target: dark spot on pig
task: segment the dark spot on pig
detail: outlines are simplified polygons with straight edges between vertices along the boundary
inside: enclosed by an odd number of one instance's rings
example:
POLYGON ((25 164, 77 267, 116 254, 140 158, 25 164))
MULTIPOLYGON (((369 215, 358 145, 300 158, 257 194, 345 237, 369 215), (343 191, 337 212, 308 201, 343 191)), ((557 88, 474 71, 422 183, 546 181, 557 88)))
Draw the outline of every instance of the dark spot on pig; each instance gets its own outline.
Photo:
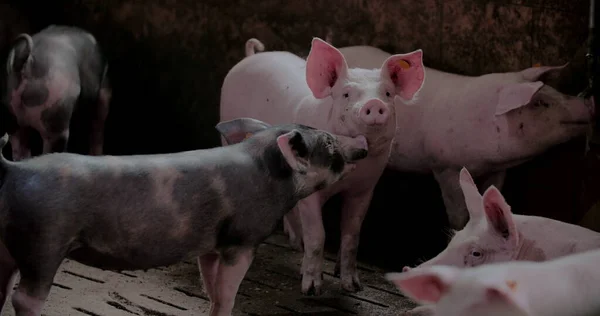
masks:
POLYGON ((289 86, 286 86, 286 90, 289 89, 289 86))
POLYGON ((266 102, 269 102, 269 98, 268 99, 267 97, 266 102))
POLYGON ((500 133, 501 131, 500 127, 498 126, 496 126, 496 129, 497 133, 500 133))
POLYGON ((340 117, 340 121, 342 122, 345 122, 346 118, 345 115, 343 115, 340 117))
POLYGON ((519 125, 519 129, 522 131, 524 128, 524 124, 522 121, 519 125))
POLYGON ((339 152, 335 152, 331 158, 330 170, 336 174, 340 174, 343 170, 345 164, 344 160, 342 156, 339 152))
POLYGON ((306 157, 308 153, 308 149, 306 144, 301 134, 297 133, 289 140, 291 149, 295 151, 300 157, 306 157))
POLYGON ((51 133, 59 133, 67 129, 69 125, 70 113, 67 107, 59 106, 46 109, 41 113, 41 119, 47 131, 51 133))
POLYGON ((449 128, 447 132, 449 133, 453 133, 454 132, 454 128, 450 128, 450 130, 449 128))
POLYGON ((319 182, 316 186, 315 184, 315 191, 319 191, 325 188, 326 184, 325 181, 323 181, 319 182))
POLYGON ((227 216, 227 217, 223 219, 219 225, 217 236, 216 249, 242 245, 244 240, 243 234, 240 230, 235 227, 233 219, 231 216, 227 216))
POLYGON ((49 94, 49 90, 48 90, 44 81, 40 80, 33 80, 28 82, 21 96, 22 103, 26 106, 33 107, 42 105, 47 99, 49 94))
POLYGON ((254 158, 259 168, 268 172, 270 176, 271 176, 277 179, 283 179, 288 178, 292 176, 292 169, 284 158, 281 152, 276 144, 271 144, 266 147, 263 153, 262 157, 254 158))

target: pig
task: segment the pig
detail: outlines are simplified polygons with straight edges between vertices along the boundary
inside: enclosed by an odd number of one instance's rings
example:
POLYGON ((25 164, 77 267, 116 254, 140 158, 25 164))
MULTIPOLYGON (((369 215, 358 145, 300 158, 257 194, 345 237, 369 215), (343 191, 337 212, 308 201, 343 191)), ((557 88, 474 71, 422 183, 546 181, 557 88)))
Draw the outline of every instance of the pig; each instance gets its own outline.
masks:
MULTIPOLYGON (((420 269, 432 266, 443 265, 464 268, 500 262, 517 261, 545 261, 595 249, 600 249, 600 233, 580 226, 542 217, 513 214, 510 206, 497 188, 493 185, 488 188, 482 196, 468 170, 464 167, 460 173, 460 183, 469 214, 469 221, 462 231, 455 232, 446 249, 436 256, 415 268, 420 269)), ((431 307, 423 306, 413 310, 413 315, 431 315, 425 311, 431 307)), ((408 267, 403 267, 404 272, 412 269, 408 267)))
MULTIPOLYGON (((52 153, 14 162, 0 158, 0 285, 3 306, 11 286, 12 276, 19 272, 22 279, 11 300, 18 316, 39 316, 56 272, 64 258, 70 258, 83 264, 108 270, 139 270, 174 264, 190 255, 197 256, 205 290, 211 302, 210 316, 231 315, 237 290, 252 261, 257 245, 270 235, 284 215, 301 199, 321 188, 326 188, 352 172, 359 160, 367 157, 368 149, 364 136, 351 137, 337 136, 328 132, 297 124, 273 126, 251 118, 241 118, 220 122, 216 127, 230 145, 221 147, 168 154, 122 156, 95 156, 70 153, 52 153)), ((6 133, 0 142, 1 148, 9 139, 6 133)))
POLYGON ((310 126, 340 135, 353 136, 362 135, 366 137, 369 149, 368 156, 357 163, 357 170, 341 181, 328 188, 324 188, 299 202, 297 206, 286 218, 289 227, 301 227, 294 235, 303 239, 290 241, 303 251, 301 292, 307 295, 320 295, 322 286, 322 271, 325 234, 322 219, 322 206, 329 198, 338 193, 342 195, 341 243, 334 274, 339 275, 343 289, 353 293, 362 289, 356 267, 356 256, 361 226, 370 203, 375 185, 383 171, 387 162, 396 128, 394 97, 409 103, 416 97, 425 78, 422 61, 422 49, 405 54, 396 54, 383 61, 378 69, 370 70, 348 67, 343 56, 336 48, 316 36, 312 40, 309 55, 305 60, 290 52, 278 51, 255 53, 251 48, 261 42, 253 38, 246 43, 246 57, 236 64, 226 75, 221 89, 220 120, 228 120, 240 117, 251 116, 271 124, 296 123, 310 126))
POLYGON ((395 284, 403 293, 417 301, 435 304, 434 316, 591 316, 600 315, 600 265, 600 250, 590 250, 582 253, 570 255, 543 262, 528 261, 496 263, 469 269, 462 269, 455 267, 441 265, 418 269, 403 273, 386 273, 386 278, 395 284))
MULTIPOLYGON (((466 167, 478 180, 483 190, 493 185, 502 190, 506 170, 530 160, 554 146, 586 134, 594 114, 593 100, 563 94, 544 81, 558 82, 556 78, 564 71, 570 76, 585 77, 584 71, 569 73, 568 64, 559 66, 531 67, 520 71, 486 74, 479 76, 468 76, 449 73, 426 67, 427 78, 417 100, 410 106, 398 107, 396 111, 398 129, 394 138, 388 168, 396 171, 433 174, 440 187, 450 226, 454 229, 462 229, 468 220, 468 213, 457 184, 461 168, 466 167)), ((346 59, 349 67, 375 68, 392 55, 377 48, 369 46, 350 46, 339 49, 346 59)), ((579 87, 575 95, 584 89, 585 80, 568 80, 559 76, 558 81, 563 89, 567 81, 576 81, 579 87)), ((566 89, 574 92, 572 86, 566 89)))
POLYGON ((14 116, 15 126, 9 129, 13 160, 17 161, 31 157, 31 149, 28 132, 32 129, 39 133, 43 141, 42 153, 59 152, 66 151, 70 134, 70 122, 74 113, 81 113, 83 119, 90 119, 90 155, 102 155, 103 151, 105 121, 108 115, 110 101, 112 97, 112 89, 107 75, 108 65, 94 36, 81 28, 58 25, 52 25, 31 36, 25 33, 17 36, 7 58, 5 83, 2 99, 3 106, 8 107, 10 115, 14 116))

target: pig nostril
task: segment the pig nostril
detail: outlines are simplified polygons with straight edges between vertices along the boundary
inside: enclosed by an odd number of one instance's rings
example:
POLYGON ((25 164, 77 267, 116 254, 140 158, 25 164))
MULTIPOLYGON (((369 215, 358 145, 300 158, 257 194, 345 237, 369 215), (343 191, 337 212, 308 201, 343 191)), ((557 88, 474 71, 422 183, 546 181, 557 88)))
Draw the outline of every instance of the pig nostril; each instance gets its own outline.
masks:
POLYGON ((369 108, 366 112, 367 115, 370 115, 370 111, 369 108))
POLYGON ((383 114, 383 109, 379 109, 379 114, 383 114))

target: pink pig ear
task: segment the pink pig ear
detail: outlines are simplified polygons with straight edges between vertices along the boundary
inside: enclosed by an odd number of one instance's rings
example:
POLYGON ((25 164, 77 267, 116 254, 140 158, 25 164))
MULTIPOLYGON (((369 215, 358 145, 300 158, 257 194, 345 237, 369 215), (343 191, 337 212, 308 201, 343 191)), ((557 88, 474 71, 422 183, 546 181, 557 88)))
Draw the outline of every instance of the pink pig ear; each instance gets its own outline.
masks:
POLYGON ((484 209, 488 222, 494 231, 511 244, 515 246, 518 244, 518 234, 511 210, 511 208, 506 202, 504 198, 498 189, 492 185, 484 192, 483 199, 484 209))
POLYGON ((482 197, 472 177, 466 168, 463 167, 460 172, 459 181, 465 200, 466 205, 470 216, 470 220, 478 218, 482 215, 482 197))
POLYGON ((327 97, 331 94, 331 89, 340 79, 344 79, 347 75, 348 67, 345 59, 341 52, 331 45, 319 38, 313 38, 311 49, 307 58, 306 71, 306 77, 307 83, 315 98, 320 99, 327 97))
POLYGON ((512 316, 528 316, 532 315, 527 311, 526 305, 521 304, 516 292, 512 291, 508 288, 496 286, 487 286, 485 289, 485 293, 484 297, 485 301, 484 304, 493 304, 500 307, 503 312, 512 316))
POLYGON ((305 142, 301 134, 298 130, 293 130, 277 137, 277 144, 284 158, 293 170, 298 172, 305 173, 308 167, 307 163, 305 158, 308 152, 305 142))
POLYGON ((392 282, 403 294, 420 303, 436 303, 440 300, 442 296, 446 294, 458 273, 457 268, 446 266, 433 266, 431 267, 413 269, 407 272, 399 273, 388 273, 384 276, 388 281, 392 282))
POLYGON ((412 100, 416 93, 422 88, 425 78, 424 66, 422 58, 423 54, 423 50, 419 49, 413 52, 405 54, 398 54, 390 56, 383 64, 381 70, 381 74, 382 78, 388 78, 395 84, 395 94, 406 100, 412 100))
POLYGON ((530 103, 533 96, 544 84, 540 81, 536 81, 534 82, 516 83, 508 84, 499 89, 498 94, 498 101, 495 114, 496 116, 501 115, 530 103))
POLYGON ((236 144, 241 142, 255 134, 270 127, 270 125, 262 121, 256 119, 250 118, 239 118, 231 120, 219 122, 215 127, 223 137, 228 145, 236 144))

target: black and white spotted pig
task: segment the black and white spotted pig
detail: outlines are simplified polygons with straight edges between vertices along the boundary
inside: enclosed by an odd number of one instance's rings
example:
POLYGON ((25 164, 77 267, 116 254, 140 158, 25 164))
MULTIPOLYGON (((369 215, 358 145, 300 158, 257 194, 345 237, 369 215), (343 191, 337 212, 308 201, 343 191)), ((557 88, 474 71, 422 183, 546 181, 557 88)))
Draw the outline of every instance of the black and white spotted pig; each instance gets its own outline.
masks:
POLYGON ((83 112, 90 114, 83 117, 90 119, 90 155, 101 155, 103 151, 104 135, 104 125, 109 109, 109 105, 112 93, 109 81, 106 74, 108 66, 93 35, 84 30, 74 27, 52 25, 31 36, 23 33, 17 36, 6 61, 6 74, 3 101, 13 116, 17 126, 10 131, 13 160, 17 161, 31 156, 31 148, 28 135, 31 128, 39 133, 43 141, 43 153, 66 151, 70 131, 69 127, 72 116, 76 107, 82 107, 83 112))
MULTIPOLYGON (((238 288, 252 261, 256 247, 272 233, 283 216, 294 207, 299 200, 335 183, 355 168, 356 162, 367 156, 367 141, 362 135, 354 138, 333 135, 324 131, 294 124, 271 127, 263 122, 248 117, 218 123, 217 128, 230 146, 168 154, 124 156, 92 156, 69 153, 53 153, 15 162, 0 158, 0 284, 2 305, 11 286, 12 276, 19 270, 21 278, 12 300, 17 316, 39 316, 56 272, 64 258, 68 257, 87 265, 110 270, 138 270, 174 264, 191 255, 197 256, 207 293, 211 301, 211 316, 230 316, 238 288)), ((0 141, 0 148, 9 140, 6 134, 0 141)))

